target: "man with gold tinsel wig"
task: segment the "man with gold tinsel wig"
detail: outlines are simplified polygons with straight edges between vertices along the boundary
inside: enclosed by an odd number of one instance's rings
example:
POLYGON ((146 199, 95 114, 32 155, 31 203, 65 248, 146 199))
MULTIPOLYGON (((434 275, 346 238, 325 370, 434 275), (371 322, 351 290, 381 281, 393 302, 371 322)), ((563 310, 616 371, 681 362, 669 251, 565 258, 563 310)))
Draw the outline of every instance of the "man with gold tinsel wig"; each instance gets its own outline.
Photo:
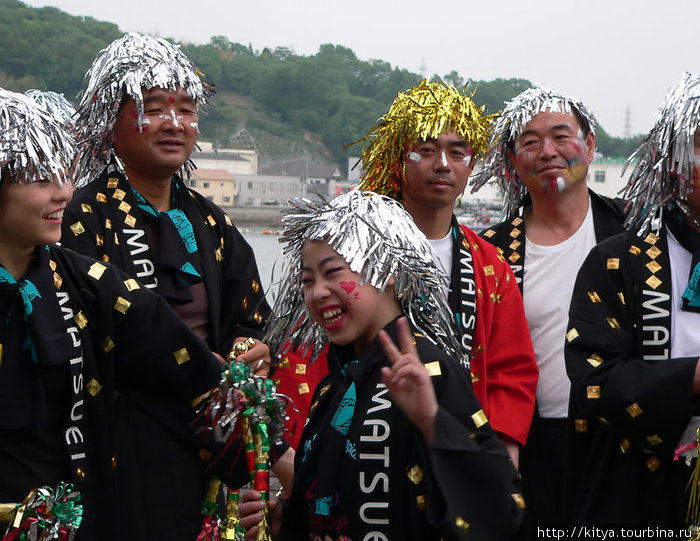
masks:
POLYGON ((469 96, 451 86, 425 82, 398 95, 387 113, 363 140, 361 188, 399 199, 433 247, 433 258, 450 280, 442 284, 467 354, 460 360, 464 368, 470 371, 474 390, 492 426, 508 449, 517 467, 519 447, 525 444, 534 408, 537 370, 520 294, 512 272, 497 250, 465 226, 459 225, 453 213, 456 201, 462 194, 475 161, 485 152, 490 133, 492 116, 485 115, 469 96))
POLYGON ((628 231, 604 241, 591 251, 578 274, 572 298, 565 351, 567 371, 572 383, 568 424, 568 459, 566 485, 566 518, 580 524, 607 523, 641 524, 664 527, 697 524, 698 429, 700 416, 700 238, 700 75, 685 74, 668 94, 652 129, 625 164, 633 168, 624 192, 633 206, 627 221, 628 231))

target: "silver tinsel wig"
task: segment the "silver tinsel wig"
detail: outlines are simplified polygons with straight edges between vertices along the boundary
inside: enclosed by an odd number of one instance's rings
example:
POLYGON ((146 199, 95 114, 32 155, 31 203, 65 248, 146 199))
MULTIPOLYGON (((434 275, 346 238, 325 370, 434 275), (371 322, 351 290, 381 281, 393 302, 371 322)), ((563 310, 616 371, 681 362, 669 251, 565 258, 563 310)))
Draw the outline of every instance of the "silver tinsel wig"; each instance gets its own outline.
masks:
POLYGON ((11 182, 34 182, 54 177, 59 182, 68 182, 67 170, 74 156, 74 142, 72 136, 67 132, 61 119, 43 108, 30 98, 22 94, 11 92, 0 88, 0 165, 3 175, 7 174, 11 182))
POLYGON ((515 142, 529 122, 538 114, 547 111, 576 115, 585 135, 589 132, 595 133, 595 120, 593 115, 580 100, 536 83, 533 87, 522 92, 506 104, 501 116, 497 119, 486 156, 481 163, 481 169, 471 177, 472 192, 476 192, 493 177, 503 195, 503 213, 505 218, 516 211, 527 190, 517 173, 515 165, 511 159, 510 154, 513 150, 515 142))
POLYGON ((42 91, 35 89, 25 90, 25 94, 45 109, 64 124, 68 130, 72 130, 75 119, 76 111, 75 107, 66 99, 64 95, 51 91, 42 91))
POLYGON ((457 359, 468 364, 468 354, 461 346, 454 329, 453 318, 441 287, 445 277, 434 262, 431 248, 426 238, 400 204, 386 196, 355 189, 326 203, 315 202, 305 199, 297 200, 283 217, 284 229, 281 239, 286 262, 279 293, 273 307, 273 312, 266 327, 265 340, 278 356, 298 346, 303 352, 312 347, 314 360, 328 341, 328 336, 310 317, 305 307, 302 279, 302 252, 304 244, 310 240, 324 240, 347 261, 351 270, 361 274, 360 284, 368 284, 383 291, 393 276, 394 289, 403 311, 417 330, 457 359))
POLYGON ((627 219, 626 226, 638 227, 640 232, 650 228, 658 230, 663 207, 669 201, 683 201, 693 189, 693 183, 695 166, 694 155, 694 134, 700 123, 700 75, 692 75, 686 72, 679 83, 668 92, 663 106, 658 110, 656 120, 652 129, 625 163, 625 170, 629 165, 634 165, 630 178, 622 192, 624 197, 631 200, 632 207, 627 219))
POLYGON ((81 152, 77 175, 82 183, 100 174, 114 157, 112 142, 113 129, 124 100, 130 98, 136 102, 139 130, 144 127, 144 104, 142 90, 157 87, 172 91, 184 90, 199 108, 213 92, 212 86, 204 81, 203 76, 179 47, 161 38, 141 35, 137 33, 128 33, 100 51, 86 74, 76 125, 81 152))

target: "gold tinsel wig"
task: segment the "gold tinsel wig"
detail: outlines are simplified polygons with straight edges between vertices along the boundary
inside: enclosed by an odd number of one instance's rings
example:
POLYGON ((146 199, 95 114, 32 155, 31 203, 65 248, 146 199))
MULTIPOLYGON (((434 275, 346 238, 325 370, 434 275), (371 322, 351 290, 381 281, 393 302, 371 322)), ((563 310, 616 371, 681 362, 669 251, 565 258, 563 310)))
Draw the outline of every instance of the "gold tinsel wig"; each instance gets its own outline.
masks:
POLYGON ((365 168, 361 180, 361 189, 371 191, 397 199, 400 198, 402 180, 405 174, 405 159, 413 144, 419 141, 437 137, 442 134, 453 132, 464 138, 470 145, 474 157, 479 159, 485 152, 488 144, 492 119, 497 115, 487 115, 472 101, 471 96, 449 85, 437 82, 430 83, 424 80, 417 86, 397 95, 386 115, 380 118, 378 123, 361 141, 363 145, 361 159, 365 168))

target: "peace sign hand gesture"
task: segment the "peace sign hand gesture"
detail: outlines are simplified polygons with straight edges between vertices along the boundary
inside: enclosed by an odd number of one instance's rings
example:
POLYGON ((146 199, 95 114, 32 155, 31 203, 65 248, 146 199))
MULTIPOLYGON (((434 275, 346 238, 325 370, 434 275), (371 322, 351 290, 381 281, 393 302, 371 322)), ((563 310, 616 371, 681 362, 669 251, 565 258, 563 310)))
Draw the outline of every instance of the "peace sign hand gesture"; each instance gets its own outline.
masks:
POLYGON ((384 330, 379 333, 379 340, 392 367, 382 367, 382 381, 387 387, 393 400, 422 433, 427 445, 432 445, 434 439, 435 421, 438 409, 438 405, 431 377, 419 357, 411 331, 406 317, 402 317, 397 322, 401 352, 384 330))

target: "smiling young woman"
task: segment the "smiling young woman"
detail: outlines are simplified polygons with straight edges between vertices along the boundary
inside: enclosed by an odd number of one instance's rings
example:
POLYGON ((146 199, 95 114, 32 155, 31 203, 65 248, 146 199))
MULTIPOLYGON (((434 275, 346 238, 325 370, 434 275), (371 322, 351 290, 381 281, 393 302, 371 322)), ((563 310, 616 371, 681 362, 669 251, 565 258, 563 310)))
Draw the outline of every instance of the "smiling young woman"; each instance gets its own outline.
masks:
MULTIPOLYGON (((124 451, 135 446, 129 438, 116 438, 116 396, 145 410, 165 430, 188 434, 195 457, 200 446, 190 424, 197 414, 190 402, 218 385, 221 364, 162 299, 110 264, 76 254, 55 244, 60 238, 63 213, 74 189, 65 172, 73 157, 72 138, 54 115, 24 96, 0 89, 0 174, 0 320, 0 502, 20 504, 33 489, 41 488, 40 497, 27 507, 22 519, 14 522, 10 535, 19 537, 31 527, 55 531, 66 540, 79 528, 82 541, 148 540, 146 518, 132 520, 132 528, 124 532, 124 501, 144 488, 126 475, 130 465, 124 451), (80 502, 74 513, 45 513, 47 503, 62 503, 66 508, 80 502), (155 396, 154 387, 163 390, 155 396)), ((159 526, 165 539, 194 539, 177 520, 178 508, 159 526)), ((225 474, 234 487, 247 479, 247 469, 241 460, 240 467, 225 474)), ((201 488, 194 484, 186 489, 196 493, 201 488)))

